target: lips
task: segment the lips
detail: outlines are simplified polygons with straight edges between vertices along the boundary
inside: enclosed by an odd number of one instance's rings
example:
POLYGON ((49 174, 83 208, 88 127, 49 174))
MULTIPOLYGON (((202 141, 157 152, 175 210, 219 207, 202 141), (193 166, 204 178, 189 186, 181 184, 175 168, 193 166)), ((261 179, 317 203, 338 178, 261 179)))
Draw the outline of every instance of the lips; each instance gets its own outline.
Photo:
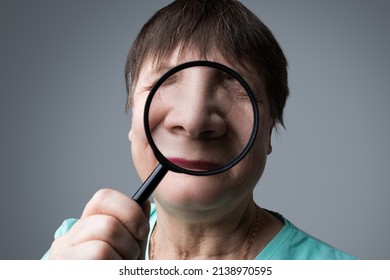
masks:
POLYGON ((217 169, 221 167, 221 165, 210 161, 200 160, 189 160, 182 158, 172 157, 167 159, 169 160, 169 161, 178 166, 182 168, 194 171, 208 171, 217 169))

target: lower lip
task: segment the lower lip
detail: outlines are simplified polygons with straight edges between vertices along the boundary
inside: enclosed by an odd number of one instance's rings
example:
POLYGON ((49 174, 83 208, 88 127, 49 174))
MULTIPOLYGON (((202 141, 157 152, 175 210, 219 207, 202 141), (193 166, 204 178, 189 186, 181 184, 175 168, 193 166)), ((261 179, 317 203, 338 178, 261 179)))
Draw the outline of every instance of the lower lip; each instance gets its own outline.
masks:
POLYGON ((188 160, 181 158, 168 158, 169 161, 175 165, 188 170, 195 171, 208 171, 217 169, 221 167, 221 165, 209 161, 195 160, 188 160))

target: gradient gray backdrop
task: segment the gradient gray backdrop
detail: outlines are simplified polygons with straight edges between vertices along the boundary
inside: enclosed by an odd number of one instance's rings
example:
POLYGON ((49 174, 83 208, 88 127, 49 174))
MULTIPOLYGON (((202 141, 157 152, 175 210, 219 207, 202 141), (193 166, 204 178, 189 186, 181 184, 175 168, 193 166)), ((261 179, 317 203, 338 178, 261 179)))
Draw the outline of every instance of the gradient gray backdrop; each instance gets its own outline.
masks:
MULTIPOLYGON (((65 218, 79 216, 89 198, 101 187, 113 187, 131 196, 140 183, 132 165, 127 137, 131 117, 124 114, 125 90, 123 71, 126 55, 131 43, 142 25, 157 9, 171 1, 42 1, 0 0, 0 122, 1 126, 0 151, 0 259, 39 259, 51 244, 54 232, 65 218)), ((263 177, 256 191, 256 200, 264 207, 280 212, 304 230, 337 247, 363 259, 390 259, 389 182, 390 177, 389 90, 389 1, 375 1, 262 1, 242 1, 259 16, 272 30, 282 46, 289 61, 291 95, 286 108, 286 129, 273 136, 273 150, 263 177)))

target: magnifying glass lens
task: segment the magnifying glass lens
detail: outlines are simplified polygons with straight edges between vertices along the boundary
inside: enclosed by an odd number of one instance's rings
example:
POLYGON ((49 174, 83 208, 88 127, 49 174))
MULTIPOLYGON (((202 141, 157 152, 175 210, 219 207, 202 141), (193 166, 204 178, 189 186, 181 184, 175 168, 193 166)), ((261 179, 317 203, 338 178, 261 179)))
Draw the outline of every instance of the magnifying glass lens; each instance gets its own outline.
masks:
POLYGON ((234 162, 244 150, 250 139, 254 125, 254 113, 250 97, 241 83, 234 77, 228 73, 217 68, 205 66, 195 66, 180 70, 168 77, 156 90, 150 104, 148 119, 148 123, 152 140, 160 154, 173 170, 197 175, 201 175, 219 171, 234 162))
POLYGON ((250 87, 242 77, 232 69, 224 65, 208 61, 193 61, 176 66, 163 75, 155 84, 149 94, 145 104, 144 115, 145 134, 159 164, 134 195, 133 199, 142 205, 149 197, 168 171, 198 176, 214 175, 228 170, 242 160, 249 151, 255 140, 258 129, 258 111, 256 99, 250 87))

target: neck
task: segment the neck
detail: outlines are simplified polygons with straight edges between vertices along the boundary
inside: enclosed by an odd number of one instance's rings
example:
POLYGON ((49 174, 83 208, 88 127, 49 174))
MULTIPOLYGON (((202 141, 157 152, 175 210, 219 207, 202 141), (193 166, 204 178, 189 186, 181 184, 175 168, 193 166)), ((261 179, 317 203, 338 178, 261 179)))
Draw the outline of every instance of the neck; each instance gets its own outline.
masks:
POLYGON ((150 255, 151 259, 245 259, 253 254, 252 246, 260 223, 259 221, 260 209, 256 206, 251 197, 251 199, 234 207, 226 206, 216 209, 201 212, 197 211, 167 211, 156 202, 158 214, 158 222, 153 230, 150 245, 150 255))

